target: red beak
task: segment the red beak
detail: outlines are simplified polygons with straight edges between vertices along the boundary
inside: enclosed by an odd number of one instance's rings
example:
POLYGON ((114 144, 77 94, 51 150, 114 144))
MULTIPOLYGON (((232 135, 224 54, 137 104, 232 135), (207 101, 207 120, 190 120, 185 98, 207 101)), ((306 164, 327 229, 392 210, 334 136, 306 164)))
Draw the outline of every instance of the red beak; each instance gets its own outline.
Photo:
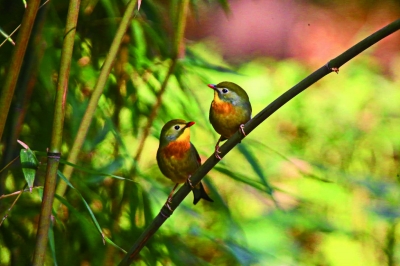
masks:
POLYGON ((216 89, 216 85, 212 84, 208 84, 208 87, 212 89, 216 89))
POLYGON ((192 121, 190 123, 189 121, 186 125, 186 127, 190 127, 196 123, 192 121))

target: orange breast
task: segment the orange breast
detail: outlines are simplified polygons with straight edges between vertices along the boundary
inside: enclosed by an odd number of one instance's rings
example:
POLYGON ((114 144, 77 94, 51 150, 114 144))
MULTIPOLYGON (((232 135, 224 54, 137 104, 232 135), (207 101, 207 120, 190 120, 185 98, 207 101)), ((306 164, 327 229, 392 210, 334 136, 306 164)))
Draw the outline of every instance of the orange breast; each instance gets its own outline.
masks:
POLYGON ((219 114, 227 115, 230 114, 234 114, 235 112, 234 106, 232 104, 224 102, 219 102, 213 101, 212 103, 212 107, 215 112, 219 114))
POLYGON ((182 159, 187 152, 189 151, 190 147, 190 142, 188 141, 174 141, 170 143, 163 149, 164 156, 168 158, 173 156, 177 159, 182 159))

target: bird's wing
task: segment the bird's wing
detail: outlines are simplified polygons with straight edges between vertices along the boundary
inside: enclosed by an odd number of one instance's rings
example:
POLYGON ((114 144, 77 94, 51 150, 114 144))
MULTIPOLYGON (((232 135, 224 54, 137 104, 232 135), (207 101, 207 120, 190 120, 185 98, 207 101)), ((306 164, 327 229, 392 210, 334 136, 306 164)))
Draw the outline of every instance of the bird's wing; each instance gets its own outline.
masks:
POLYGON ((193 151, 196 157, 197 161, 199 164, 200 166, 201 164, 201 159, 196 149, 192 143, 191 144, 191 148, 193 151))

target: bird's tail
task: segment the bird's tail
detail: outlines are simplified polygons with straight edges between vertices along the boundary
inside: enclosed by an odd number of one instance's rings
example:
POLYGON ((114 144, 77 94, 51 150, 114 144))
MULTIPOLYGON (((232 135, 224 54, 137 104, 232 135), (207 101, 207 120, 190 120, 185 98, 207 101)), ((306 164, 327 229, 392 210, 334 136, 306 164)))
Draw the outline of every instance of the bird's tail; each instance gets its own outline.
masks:
POLYGON ((193 188, 193 192, 194 198, 193 204, 196 205, 199 201, 201 199, 208 200, 206 201, 214 202, 207 194, 204 188, 202 183, 201 182, 193 188))

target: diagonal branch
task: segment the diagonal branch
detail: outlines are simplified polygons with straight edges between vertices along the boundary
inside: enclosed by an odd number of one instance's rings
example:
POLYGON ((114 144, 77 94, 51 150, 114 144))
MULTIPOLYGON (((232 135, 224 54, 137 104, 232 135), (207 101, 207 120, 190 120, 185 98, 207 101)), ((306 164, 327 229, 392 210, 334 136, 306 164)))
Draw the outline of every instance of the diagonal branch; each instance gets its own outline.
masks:
MULTIPOLYGON (((400 19, 393 22, 355 45, 317 70, 279 97, 260 112, 244 126, 244 130, 247 135, 281 107, 307 88, 328 74, 332 72, 332 68, 338 68, 374 44, 391 34, 400 29, 400 19)), ((136 241, 119 265, 130 265, 135 257, 145 245, 150 238, 161 226, 172 213, 166 206, 163 206, 160 212, 148 227, 136 241)), ((213 153, 205 162, 191 177, 192 183, 196 184, 201 181, 204 177, 219 161, 213 153)), ((245 137, 238 131, 222 146, 220 147, 221 157, 225 156, 232 149, 245 137)), ((174 196, 170 205, 172 209, 176 209, 183 200, 191 191, 190 186, 184 185, 179 190, 174 196)))

